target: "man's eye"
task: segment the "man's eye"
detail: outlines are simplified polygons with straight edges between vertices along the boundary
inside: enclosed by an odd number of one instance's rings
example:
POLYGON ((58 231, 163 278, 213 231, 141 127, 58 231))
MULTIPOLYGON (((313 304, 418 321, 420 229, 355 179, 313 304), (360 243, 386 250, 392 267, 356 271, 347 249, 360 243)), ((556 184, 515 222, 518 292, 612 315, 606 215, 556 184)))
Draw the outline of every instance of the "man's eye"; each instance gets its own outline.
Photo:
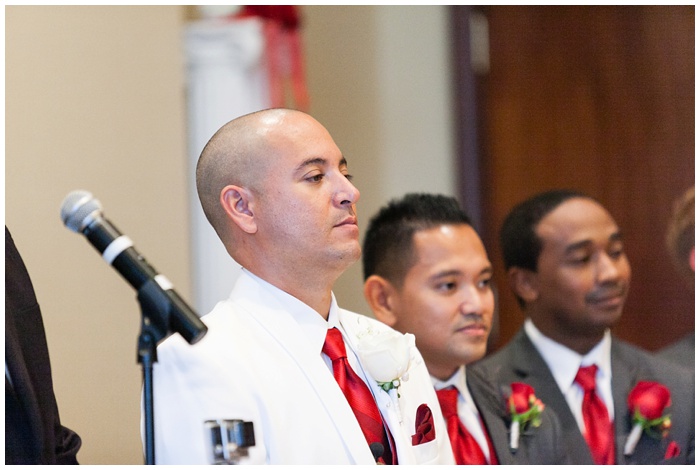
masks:
POLYGON ((457 288, 456 287, 457 284, 454 282, 445 282, 437 284, 436 289, 439 291, 444 292, 448 292, 452 291, 457 288))
POLYGON ((618 247, 611 249, 609 252, 609 256, 613 259, 618 259, 624 254, 624 250, 623 247, 618 247))
POLYGON ((315 174, 317 175, 313 175, 306 178, 307 181, 314 182, 319 182, 324 178, 324 174, 315 174))
POLYGON ((352 181, 354 177, 354 176, 350 174, 346 174, 343 176, 345 176, 347 180, 352 181))

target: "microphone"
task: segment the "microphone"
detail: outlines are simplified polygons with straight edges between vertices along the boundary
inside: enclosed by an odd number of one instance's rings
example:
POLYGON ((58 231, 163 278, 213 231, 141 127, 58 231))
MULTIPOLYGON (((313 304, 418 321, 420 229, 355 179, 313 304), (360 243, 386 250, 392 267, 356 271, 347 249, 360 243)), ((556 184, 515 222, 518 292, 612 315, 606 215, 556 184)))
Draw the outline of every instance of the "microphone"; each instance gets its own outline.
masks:
POLYGON ((88 191, 76 190, 67 195, 61 206, 61 219, 70 230, 84 235, 108 264, 112 265, 144 298, 151 306, 165 306, 169 314, 168 325, 160 325, 168 330, 164 334, 171 330, 180 334, 188 343, 193 344, 200 340, 207 332, 207 328, 194 311, 174 290, 170 281, 164 276, 158 273, 134 248, 131 239, 121 233, 113 224, 103 217, 101 203, 88 191))
POLYGON ((383 456, 384 452, 384 445, 379 442, 373 442, 369 446, 375 460, 375 462, 378 462, 381 457, 383 456))

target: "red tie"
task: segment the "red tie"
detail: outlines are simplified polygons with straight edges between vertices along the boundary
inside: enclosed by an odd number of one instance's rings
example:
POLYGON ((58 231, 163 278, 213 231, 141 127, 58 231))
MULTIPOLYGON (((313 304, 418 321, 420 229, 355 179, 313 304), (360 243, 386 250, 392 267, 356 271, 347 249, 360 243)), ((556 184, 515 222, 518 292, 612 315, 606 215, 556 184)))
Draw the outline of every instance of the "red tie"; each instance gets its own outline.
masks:
POLYGON ((392 464, 394 461, 392 457, 392 449, 389 443, 380 412, 368 387, 351 368, 347 360, 347 355, 342 335, 338 329, 334 327, 328 330, 325 342, 322 351, 331 359, 334 376, 353 411, 360 425, 368 444, 381 443, 384 451, 382 456, 378 458, 379 463, 392 464))
POLYGON ((582 412, 585 428, 584 436, 591 450, 594 462, 598 465, 613 465, 615 461, 614 445, 612 427, 607 409, 603 401, 596 393, 596 379, 597 365, 592 365, 587 367, 580 367, 574 381, 582 387, 584 394, 582 408, 582 412))
POLYGON ((482 450, 476 441, 467 430, 461 421, 457 412, 457 408, 458 390, 453 387, 436 391, 441 409, 444 417, 446 421, 448 433, 457 465, 487 465, 488 463, 482 450))

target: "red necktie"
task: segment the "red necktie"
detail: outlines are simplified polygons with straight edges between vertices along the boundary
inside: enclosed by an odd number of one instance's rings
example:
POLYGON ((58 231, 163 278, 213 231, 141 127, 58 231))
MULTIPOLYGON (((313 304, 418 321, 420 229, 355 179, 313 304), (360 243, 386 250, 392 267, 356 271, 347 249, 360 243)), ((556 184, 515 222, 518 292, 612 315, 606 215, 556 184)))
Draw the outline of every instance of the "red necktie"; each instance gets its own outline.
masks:
POLYGON ((446 420, 447 430, 457 465, 487 465, 488 463, 483 452, 478 444, 468 431, 460 419, 457 410, 458 389, 451 387, 436 391, 443 416, 446 420))
POLYGON ((602 400, 596 393, 596 379, 597 365, 593 365, 586 367, 581 367, 576 375, 575 380, 582 388, 584 392, 582 407, 582 412, 585 428, 584 436, 593 456, 594 463, 598 465, 613 465, 615 461, 614 442, 612 428, 607 408, 602 400))
POLYGON ((348 363, 346 351, 342 335, 338 329, 334 327, 328 330, 325 342, 322 351, 331 359, 334 376, 353 411, 360 425, 368 444, 381 443, 385 449, 378 461, 380 463, 392 464, 394 461, 392 457, 392 449, 389 443, 380 412, 368 387, 352 369, 348 363))

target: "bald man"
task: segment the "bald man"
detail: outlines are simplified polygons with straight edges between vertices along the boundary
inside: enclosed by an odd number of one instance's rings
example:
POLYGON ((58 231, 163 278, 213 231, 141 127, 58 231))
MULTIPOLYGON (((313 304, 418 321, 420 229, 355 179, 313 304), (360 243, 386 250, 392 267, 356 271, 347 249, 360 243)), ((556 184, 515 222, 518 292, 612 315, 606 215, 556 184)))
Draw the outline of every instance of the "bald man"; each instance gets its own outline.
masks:
POLYGON ((339 308, 331 289, 337 279, 360 255, 356 208, 359 192, 351 182, 348 164, 326 129, 308 114, 292 110, 270 109, 237 118, 223 126, 206 145, 196 167, 197 190, 204 212, 232 258, 243 267, 229 297, 203 317, 209 333, 192 347, 177 335, 166 340, 158 347, 158 362, 154 368, 155 457, 158 464, 200 464, 214 461, 204 421, 234 419, 253 422, 255 445, 236 463, 301 464, 430 464, 454 462, 438 402, 427 369, 410 335, 403 335, 370 318, 339 308))

